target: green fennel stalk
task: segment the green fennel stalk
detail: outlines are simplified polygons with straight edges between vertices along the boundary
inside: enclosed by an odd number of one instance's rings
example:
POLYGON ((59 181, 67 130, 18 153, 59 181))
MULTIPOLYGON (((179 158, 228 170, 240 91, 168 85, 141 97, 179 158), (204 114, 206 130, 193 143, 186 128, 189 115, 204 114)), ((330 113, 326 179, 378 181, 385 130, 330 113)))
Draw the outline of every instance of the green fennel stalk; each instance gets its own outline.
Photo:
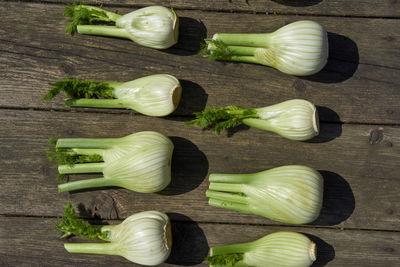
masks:
MULTIPOLYGON (((79 25, 90 25, 99 22, 115 22, 121 15, 108 11, 102 9, 97 7, 81 4, 75 3, 67 5, 64 11, 64 16, 72 19, 72 22, 68 24, 66 28, 66 32, 70 34, 74 34, 76 32, 79 25)), ((93 29, 97 29, 96 25, 93 29)))
MULTIPOLYGON (((58 165, 63 166, 62 168, 72 170, 76 169, 80 169, 82 165, 85 166, 84 162, 85 163, 99 163, 103 161, 103 159, 101 155, 102 151, 101 150, 87 149, 76 149, 61 147, 56 147, 57 140, 51 137, 49 140, 50 147, 46 149, 46 153, 49 160, 51 162, 55 161, 58 165)), ((66 181, 67 179, 66 173, 70 173, 72 172, 63 171, 58 174, 56 178, 62 181, 66 181)))

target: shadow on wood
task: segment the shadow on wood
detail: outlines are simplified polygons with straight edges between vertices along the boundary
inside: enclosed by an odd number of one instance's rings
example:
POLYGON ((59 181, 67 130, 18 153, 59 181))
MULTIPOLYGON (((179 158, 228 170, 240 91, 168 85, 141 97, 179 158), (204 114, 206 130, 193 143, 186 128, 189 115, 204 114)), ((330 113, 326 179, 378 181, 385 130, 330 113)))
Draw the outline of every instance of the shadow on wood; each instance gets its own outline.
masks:
POLYGON ((187 139, 180 137, 170 137, 170 138, 174 144, 174 150, 172 160, 172 176, 171 183, 165 189, 157 193, 164 195, 176 195, 185 193, 193 190, 199 186, 203 181, 208 173, 209 163, 204 153, 198 149, 196 145, 187 139))
POLYGON ((249 130, 250 128, 250 127, 244 124, 240 124, 234 127, 230 128, 229 128, 225 131, 227 131, 227 137, 231 137, 236 133, 240 131, 242 131, 249 130))
POLYGON ((320 72, 310 76, 300 78, 307 80, 325 83, 338 83, 351 78, 358 68, 359 60, 358 48, 355 42, 348 38, 344 36, 337 34, 328 32, 329 50, 329 56, 328 61, 326 65, 320 72))
POLYGON ((317 254, 316 261, 310 266, 315 267, 317 267, 324 266, 334 259, 335 257, 335 251, 333 247, 318 237, 315 236, 307 233, 302 233, 304 234, 310 238, 316 245, 317 249, 317 254))
POLYGON ((340 223, 350 217, 353 212, 355 208, 355 200, 354 195, 350 186, 346 180, 339 175, 335 173, 329 171, 319 170, 324 179, 324 189, 323 204, 320 216, 311 224, 314 225, 329 226, 336 225, 340 223))
POLYGON ((172 228, 173 244, 171 254, 166 263, 186 266, 200 264, 208 254, 209 248, 207 240, 203 230, 199 227, 197 223, 192 220, 188 217, 184 215, 176 213, 167 213, 172 222, 172 228), (185 222, 175 222, 175 220, 183 221, 185 222))
POLYGON ((312 6, 317 4, 323 1, 324 0, 271 0, 273 1, 280 4, 288 6, 301 7, 312 6))
POLYGON ((342 124, 340 121, 339 115, 334 111, 326 107, 318 106, 317 107, 318 114, 320 122, 321 121, 328 121, 329 123, 320 123, 319 131, 319 135, 310 140, 309 140, 305 142, 314 143, 321 143, 328 142, 332 140, 341 136, 342 132, 342 124))
POLYGON ((204 39, 207 37, 207 30, 203 22, 187 17, 179 17, 179 36, 178 43, 172 47, 163 51, 167 53, 174 54, 182 56, 188 56, 192 55, 197 54, 200 49, 202 43, 204 43, 204 39))
POLYGON ((88 208, 87 209, 83 203, 79 203, 78 208, 77 206, 78 212, 79 217, 84 218, 91 224, 94 225, 108 225, 109 223, 103 220, 101 216, 95 212, 92 211, 92 209, 88 208))
POLYGON ((186 115, 202 111, 205 107, 208 99, 208 95, 202 87, 196 83, 186 80, 179 80, 182 87, 182 96, 178 107, 171 115, 166 118, 170 119, 174 119, 174 116, 179 115, 186 115))

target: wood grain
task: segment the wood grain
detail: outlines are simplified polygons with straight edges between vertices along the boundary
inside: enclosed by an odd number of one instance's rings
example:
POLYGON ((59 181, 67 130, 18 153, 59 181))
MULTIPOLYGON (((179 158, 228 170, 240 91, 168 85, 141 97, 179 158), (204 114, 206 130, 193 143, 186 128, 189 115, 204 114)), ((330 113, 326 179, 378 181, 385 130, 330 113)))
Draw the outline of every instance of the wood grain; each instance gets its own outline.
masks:
MULTIPOLYGON (((396 19, 388 19, 282 16, 257 14, 227 13, 192 11, 182 10, 178 12, 181 17, 181 38, 179 44, 167 51, 157 51, 139 46, 127 40, 90 36, 76 35, 72 37, 65 34, 64 30, 67 20, 62 18, 63 5, 2 2, 0 6, 0 12, 4 18, 0 30, 0 70, 0 107, 23 109, 29 108, 67 110, 63 103, 63 95, 48 103, 40 100, 49 88, 48 83, 69 76, 90 79, 125 81, 156 73, 170 73, 180 79, 184 88, 184 98, 179 109, 174 115, 185 116, 202 109, 206 105, 223 106, 232 104, 247 107, 261 107, 294 98, 303 98, 325 108, 320 115, 322 121, 353 123, 398 124, 400 120, 400 92, 397 87, 400 82, 400 30, 396 19), (195 54, 202 39, 216 32, 270 32, 290 22, 306 18, 310 18, 324 25, 329 32, 330 48, 330 59, 325 69, 317 75, 306 78, 300 78, 289 76, 267 67, 257 65, 217 62, 208 61, 195 54), (20 14, 29 17, 29 26, 20 14), (231 27, 234 20, 236 27, 231 27)), ((113 9, 125 14, 130 9, 113 9)), ((114 113, 130 113, 117 109, 114 113)))
MULTIPOLYGON (((175 0, 171 1, 155 0, 137 0, 133 1, 123 0, 119 1, 111 0, 104 0, 100 2, 104 5, 134 7, 142 7, 152 5, 162 5, 179 9, 191 9, 213 11, 236 12, 257 12, 273 14, 275 13, 282 14, 294 14, 344 16, 383 17, 400 17, 400 5, 398 1, 394 0, 363 0, 357 1, 335 0, 205 0, 201 1, 193 0, 175 0)), ((61 3, 69 3, 73 1, 69 0, 40 0, 40 2, 61 3)), ((91 0, 85 2, 98 5, 98 1, 91 0)))
MULTIPOLYGON (((284 165, 295 164, 304 164, 321 171, 325 181, 325 197, 323 210, 321 216, 313 225, 347 228, 369 229, 398 230, 399 212, 399 179, 397 170, 400 152, 400 128, 387 126, 363 125, 353 125, 323 124, 321 136, 311 142, 298 142, 287 140, 276 135, 256 129, 240 128, 228 139, 225 132, 219 137, 212 132, 184 126, 182 121, 171 119, 151 118, 139 115, 67 112, 0 110, 0 159, 1 186, 0 197, 0 214, 39 216, 55 216, 61 211, 68 199, 76 205, 81 203, 88 209, 105 219, 118 219, 125 218, 135 212, 151 209, 184 214, 199 222, 221 222, 263 224, 277 224, 265 218, 224 210, 208 206, 205 191, 208 186, 208 173, 249 173, 284 165), (44 151, 49 137, 117 137, 143 130, 154 130, 170 136, 175 145, 172 171, 173 181, 168 188, 158 194, 142 194, 118 188, 86 190, 72 193, 57 194, 56 165, 47 161, 44 151)), ((72 180, 87 178, 87 176, 73 176, 72 180)), ((177 216, 176 220, 186 220, 177 216)))
MULTIPOLYGON (((248 242, 277 231, 294 231, 301 232, 309 236, 317 245, 317 261, 311 266, 383 266, 395 266, 400 259, 400 233, 391 233, 379 231, 361 231, 299 228, 300 227, 246 226, 221 224, 196 223, 192 222, 186 223, 172 221, 172 225, 174 242, 171 256, 163 266, 208 266, 203 260, 207 254, 209 247, 244 242, 248 242)), ((138 266, 118 256, 111 256, 80 254, 69 254, 63 247, 63 242, 82 242, 77 238, 73 238, 68 241, 59 239, 59 234, 54 231, 52 221, 55 219, 0 217, 0 265, 5 266, 133 266, 138 266)), ((111 224, 120 223, 114 220, 111 224)))

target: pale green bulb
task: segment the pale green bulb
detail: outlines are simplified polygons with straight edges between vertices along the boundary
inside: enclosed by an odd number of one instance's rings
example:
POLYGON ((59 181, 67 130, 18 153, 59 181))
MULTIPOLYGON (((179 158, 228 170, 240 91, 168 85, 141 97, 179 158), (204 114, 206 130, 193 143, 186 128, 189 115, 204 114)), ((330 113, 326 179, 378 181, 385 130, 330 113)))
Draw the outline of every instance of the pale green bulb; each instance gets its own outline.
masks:
POLYGON ((142 8, 122 16, 116 20, 116 26, 125 29, 128 34, 127 36, 133 41, 141 45, 158 49, 165 49, 170 47, 177 43, 178 39, 179 29, 178 17, 173 10, 160 6, 150 6, 148 7, 142 8))

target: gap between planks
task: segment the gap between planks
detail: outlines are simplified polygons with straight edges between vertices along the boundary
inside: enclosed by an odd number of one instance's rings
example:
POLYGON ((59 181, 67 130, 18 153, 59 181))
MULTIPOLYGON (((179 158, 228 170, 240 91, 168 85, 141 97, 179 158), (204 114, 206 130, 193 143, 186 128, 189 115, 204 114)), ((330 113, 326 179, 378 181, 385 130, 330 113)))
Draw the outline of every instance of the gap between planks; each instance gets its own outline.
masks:
MULTIPOLYGON (((214 12, 217 13, 230 13, 249 14, 253 14, 257 15, 261 14, 272 15, 297 16, 325 17, 351 18, 382 19, 394 19, 398 20, 400 17, 392 16, 356 15, 346 15, 318 14, 312 14, 305 12, 304 13, 300 12, 273 12, 269 13, 269 12, 238 10, 224 10, 201 8, 184 8, 174 7, 175 10, 190 11, 214 12)), ((31 0, 33 1, 25 0, 4 0, 4 2, 30 3, 44 4, 65 5, 71 2, 48 1, 42 0, 31 0)), ((123 4, 107 3, 102 5, 102 7, 125 8, 133 8, 137 9, 149 6, 147 5, 123 4)), ((88 3, 92 5, 96 5, 96 3, 88 3)))
MULTIPOLYGON (((318 226, 310 225, 289 225, 265 224, 243 223, 234 222, 230 223, 221 222, 203 221, 199 222, 193 221, 177 220, 171 219, 172 222, 176 222, 184 224, 197 224, 220 225, 236 225, 260 227, 289 228, 298 227, 296 228, 315 229, 319 229, 337 231, 337 230, 350 232, 351 231, 377 232, 399 233, 400 230, 371 229, 367 228, 354 228, 332 227, 333 226, 327 227, 318 226)), ((44 216, 26 215, 4 214, 0 214, 0 218, 33 219, 39 220, 44 219, 44 220, 51 219, 56 219, 61 217, 57 216, 44 216)), ((124 221, 123 219, 117 220, 119 219, 108 219, 106 220, 101 220, 104 222, 113 222, 120 223, 124 221)), ((79 216, 78 217, 83 219, 89 222, 95 219, 86 218, 79 216)))
MULTIPOLYGON (((30 111, 45 112, 76 113, 102 114, 125 115, 131 115, 142 116, 146 117, 146 116, 131 110, 112 110, 114 111, 109 110, 93 109, 94 110, 88 109, 64 109, 50 108, 52 109, 46 108, 31 108, 33 107, 25 108, 18 107, 8 106, 10 107, 5 106, 1 107, 0 105, 0 110, 9 110, 30 111)), ((381 126, 385 126, 400 127, 400 123, 378 123, 356 122, 349 121, 345 122, 335 122, 331 121, 319 120, 320 123, 330 124, 351 125, 360 125, 381 126)), ((176 118, 176 119, 180 118, 184 119, 189 118, 194 118, 194 115, 179 115, 170 115, 163 118, 176 118)))

